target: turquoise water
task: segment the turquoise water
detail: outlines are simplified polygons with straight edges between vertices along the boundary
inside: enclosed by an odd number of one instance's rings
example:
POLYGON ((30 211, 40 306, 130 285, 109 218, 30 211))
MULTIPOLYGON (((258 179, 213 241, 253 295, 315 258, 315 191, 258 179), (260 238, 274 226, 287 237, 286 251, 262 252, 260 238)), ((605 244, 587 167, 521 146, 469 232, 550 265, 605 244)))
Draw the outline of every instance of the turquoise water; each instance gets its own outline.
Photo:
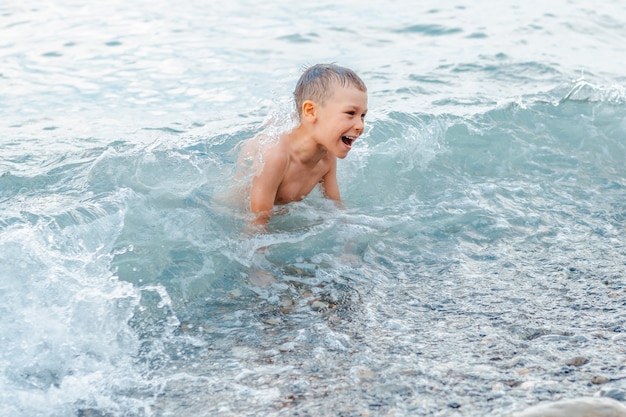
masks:
POLYGON ((626 84, 621 57, 626 55, 626 5, 615 0, 592 6, 581 1, 448 3, 399 1, 294 3, 241 1, 211 6, 204 2, 112 1, 97 5, 79 1, 24 2, 0 8, 0 416, 253 416, 329 415, 464 416, 504 415, 542 401, 598 394, 623 400, 626 393, 626 279, 626 239, 626 84), (345 209, 340 210, 316 193, 274 217, 266 234, 246 237, 244 215, 226 206, 220 197, 230 188, 238 143, 287 118, 289 96, 304 65, 332 61, 355 69, 370 87, 367 131, 338 169, 345 209), (256 285, 258 276, 274 276, 269 285, 256 285))

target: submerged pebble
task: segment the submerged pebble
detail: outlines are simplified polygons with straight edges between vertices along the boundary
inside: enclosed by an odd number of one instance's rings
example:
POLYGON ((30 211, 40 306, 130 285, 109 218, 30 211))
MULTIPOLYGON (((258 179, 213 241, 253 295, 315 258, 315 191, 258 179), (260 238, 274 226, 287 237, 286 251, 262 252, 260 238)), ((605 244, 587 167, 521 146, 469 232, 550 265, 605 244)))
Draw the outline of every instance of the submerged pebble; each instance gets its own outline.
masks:
POLYGON ((626 406, 615 400, 610 398, 582 397, 584 398, 542 403, 529 408, 523 411, 511 414, 510 417, 626 417, 626 406))
POLYGON ((574 366, 578 367, 588 363, 589 359, 585 357, 578 356, 573 358, 566 361, 565 363, 570 366, 574 366))
POLYGON ((598 385, 600 384, 604 384, 610 381, 611 381, 611 379, 607 377, 603 376, 595 376, 591 378, 591 382, 594 384, 598 385))

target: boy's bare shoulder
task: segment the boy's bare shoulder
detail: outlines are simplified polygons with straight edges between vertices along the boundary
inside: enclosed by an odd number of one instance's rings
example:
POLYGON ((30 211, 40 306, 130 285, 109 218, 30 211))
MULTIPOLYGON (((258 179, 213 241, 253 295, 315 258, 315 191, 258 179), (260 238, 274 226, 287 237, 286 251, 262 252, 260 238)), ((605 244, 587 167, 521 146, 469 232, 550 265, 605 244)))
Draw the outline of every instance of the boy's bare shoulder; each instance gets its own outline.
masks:
POLYGON ((246 159, 257 171, 267 165, 276 168, 276 167, 287 166, 290 158, 290 151, 287 143, 282 136, 280 137, 268 139, 263 137, 256 137, 249 140, 242 146, 240 153, 240 159, 246 159))
POLYGON ((262 158, 269 153, 274 153, 277 151, 276 147, 279 146, 280 138, 274 138, 270 140, 262 136, 256 136, 249 139, 242 143, 239 152, 239 159, 246 159, 250 160, 262 158))
POLYGON ((284 139, 284 137, 281 137, 276 140, 269 143, 262 144, 259 149, 260 162, 266 167, 283 171, 288 167, 291 155, 289 145, 284 139))

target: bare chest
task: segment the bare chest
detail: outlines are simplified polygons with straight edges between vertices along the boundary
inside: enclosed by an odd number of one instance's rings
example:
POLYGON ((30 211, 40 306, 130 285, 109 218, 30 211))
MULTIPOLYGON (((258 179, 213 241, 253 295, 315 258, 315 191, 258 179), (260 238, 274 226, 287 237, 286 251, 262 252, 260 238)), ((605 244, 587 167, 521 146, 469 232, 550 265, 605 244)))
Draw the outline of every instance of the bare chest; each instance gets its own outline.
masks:
POLYGON ((322 179, 329 169, 329 164, 323 160, 311 167, 292 164, 287 169, 286 174, 277 191, 275 200, 275 204, 286 204, 295 201, 300 201, 309 194, 322 179))

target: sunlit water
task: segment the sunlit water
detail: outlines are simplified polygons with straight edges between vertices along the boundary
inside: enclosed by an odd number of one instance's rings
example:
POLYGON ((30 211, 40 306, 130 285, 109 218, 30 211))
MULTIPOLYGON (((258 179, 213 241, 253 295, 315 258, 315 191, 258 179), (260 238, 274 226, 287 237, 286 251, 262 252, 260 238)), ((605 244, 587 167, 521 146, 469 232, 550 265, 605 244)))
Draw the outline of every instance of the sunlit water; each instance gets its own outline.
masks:
POLYGON ((589 2, 431 2, 388 1, 308 3, 236 1, 228 3, 148 1, 25 1, 0 5, 0 414, 8 416, 160 416, 326 415, 465 416, 503 415, 541 401, 603 394, 623 401, 626 394, 626 245, 626 104, 623 59, 626 54, 626 6, 621 1, 589 2), (287 117, 290 94, 304 65, 332 61, 355 69, 370 87, 367 131, 338 169, 345 210, 325 201, 318 192, 274 218, 265 235, 247 236, 245 215, 222 203, 234 173, 237 144, 287 117))

